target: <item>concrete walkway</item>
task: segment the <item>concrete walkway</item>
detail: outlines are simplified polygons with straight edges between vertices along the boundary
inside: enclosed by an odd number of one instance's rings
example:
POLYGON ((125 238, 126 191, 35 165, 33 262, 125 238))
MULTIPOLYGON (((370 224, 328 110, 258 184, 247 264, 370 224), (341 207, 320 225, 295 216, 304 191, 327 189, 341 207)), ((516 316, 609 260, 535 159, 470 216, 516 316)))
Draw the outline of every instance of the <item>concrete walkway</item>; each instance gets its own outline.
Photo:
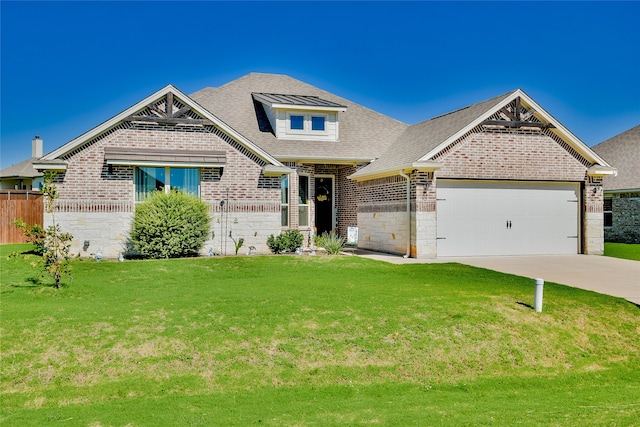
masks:
POLYGON ((541 278, 548 282, 553 282, 623 298, 635 304, 640 305, 640 261, 634 261, 602 256, 572 255, 546 256, 513 256, 491 257, 443 257, 432 260, 407 259, 397 255, 383 254, 358 250, 355 255, 397 264, 418 263, 437 263, 454 262, 530 278, 541 278))

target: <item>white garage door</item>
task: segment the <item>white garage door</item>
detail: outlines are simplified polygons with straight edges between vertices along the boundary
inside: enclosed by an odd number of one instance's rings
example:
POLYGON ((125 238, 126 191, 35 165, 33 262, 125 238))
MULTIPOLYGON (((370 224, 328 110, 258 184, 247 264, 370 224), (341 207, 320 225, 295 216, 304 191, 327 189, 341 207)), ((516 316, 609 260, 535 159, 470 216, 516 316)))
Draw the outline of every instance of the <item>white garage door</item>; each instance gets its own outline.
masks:
POLYGON ((579 249, 579 183, 524 182, 503 181, 473 181, 437 180, 437 256, 516 255, 555 254, 577 254, 579 249))

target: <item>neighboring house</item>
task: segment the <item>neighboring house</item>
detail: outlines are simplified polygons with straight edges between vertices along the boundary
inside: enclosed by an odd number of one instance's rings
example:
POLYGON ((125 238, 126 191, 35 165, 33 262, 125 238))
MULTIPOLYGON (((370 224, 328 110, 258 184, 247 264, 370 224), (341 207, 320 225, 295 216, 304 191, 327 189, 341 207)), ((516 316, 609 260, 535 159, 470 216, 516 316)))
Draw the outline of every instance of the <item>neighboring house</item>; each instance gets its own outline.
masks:
POLYGON ((603 248, 602 178, 616 171, 520 89, 436 118, 410 126, 287 76, 253 73, 217 88, 206 88, 188 96, 169 85, 42 158, 36 168, 60 171, 57 181, 60 197, 55 219, 75 236, 74 250, 102 251, 108 257, 127 250, 127 239, 135 205, 156 189, 178 188, 197 195, 211 206, 213 232, 202 252, 231 253, 229 236, 245 238, 245 247, 255 246, 258 252, 268 252, 266 237, 291 228, 299 229, 310 243, 312 234, 335 230, 346 237, 349 227, 359 227, 358 247, 422 258, 458 255, 547 254, 569 253, 602 254, 603 248))
POLYGON ((640 125, 611 138, 593 147, 593 150, 617 168, 618 172, 617 176, 609 176, 604 179, 604 225, 605 241, 640 244, 640 125))
POLYGON ((0 171, 0 189, 28 190, 39 190, 43 182, 42 178, 43 174, 35 169, 33 165, 43 154, 43 142, 38 135, 32 141, 32 157, 24 161, 1 170, 0 171))

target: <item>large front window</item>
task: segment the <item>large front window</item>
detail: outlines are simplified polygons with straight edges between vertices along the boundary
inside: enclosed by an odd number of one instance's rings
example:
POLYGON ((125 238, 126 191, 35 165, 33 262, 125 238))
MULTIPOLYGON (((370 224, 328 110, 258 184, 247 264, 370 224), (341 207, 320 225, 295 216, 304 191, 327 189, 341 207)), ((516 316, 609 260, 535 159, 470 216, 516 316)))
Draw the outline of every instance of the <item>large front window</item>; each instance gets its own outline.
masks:
POLYGON ((145 199, 149 193, 157 190, 167 192, 172 189, 181 190, 189 194, 198 195, 199 191, 199 170, 195 168, 154 167, 138 167, 136 170, 136 201, 141 201, 145 199))

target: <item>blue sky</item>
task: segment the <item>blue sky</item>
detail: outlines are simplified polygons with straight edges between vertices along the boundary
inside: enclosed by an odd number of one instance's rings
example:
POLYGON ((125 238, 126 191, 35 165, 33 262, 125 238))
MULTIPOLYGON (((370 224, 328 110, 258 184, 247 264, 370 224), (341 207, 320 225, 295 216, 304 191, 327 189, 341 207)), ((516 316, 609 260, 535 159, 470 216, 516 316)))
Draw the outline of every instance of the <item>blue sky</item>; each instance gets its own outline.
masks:
POLYGON ((164 2, 1 2, 1 123, 0 167, 4 168, 31 156, 31 138, 41 135, 46 153, 87 131, 170 83, 188 94, 208 86, 218 86, 250 72, 284 73, 410 124, 414 123, 520 88, 590 146, 640 124, 640 2, 628 2, 164 2))

